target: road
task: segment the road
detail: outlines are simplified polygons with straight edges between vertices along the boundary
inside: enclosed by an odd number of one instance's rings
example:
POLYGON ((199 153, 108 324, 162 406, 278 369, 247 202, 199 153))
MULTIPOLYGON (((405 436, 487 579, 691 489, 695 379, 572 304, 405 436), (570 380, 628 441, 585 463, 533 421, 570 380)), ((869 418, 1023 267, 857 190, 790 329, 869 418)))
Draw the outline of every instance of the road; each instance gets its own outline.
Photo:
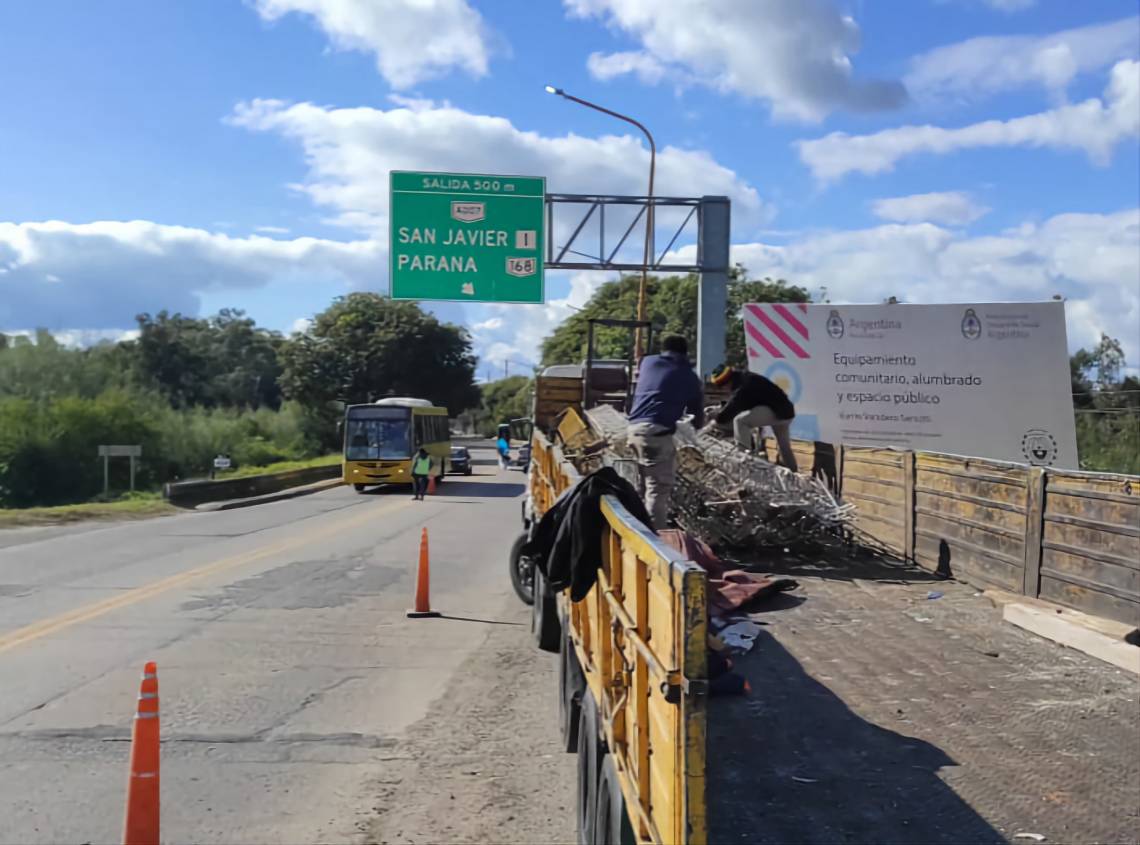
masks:
POLYGON ((147 659, 157 661, 162 712, 163 839, 170 842, 477 841, 493 828, 499 841, 565 840, 572 837, 573 758, 556 751, 555 665, 530 645, 527 609, 510 593, 505 556, 518 522, 523 474, 495 470, 490 450, 478 449, 475 477, 447 480, 436 497, 417 503, 404 491, 357 493, 348 488, 257 507, 106 526, 0 532, 0 806, 0 842, 117 842, 120 836, 131 723, 140 670, 147 659), (407 620, 422 526, 430 532, 432 602, 445 619, 407 620), (411 809, 433 806, 451 773, 438 750, 466 748, 463 767, 446 797, 450 815, 415 816, 411 809), (544 795, 524 814, 536 776, 545 779, 544 795), (504 668, 524 678, 503 684, 504 668))

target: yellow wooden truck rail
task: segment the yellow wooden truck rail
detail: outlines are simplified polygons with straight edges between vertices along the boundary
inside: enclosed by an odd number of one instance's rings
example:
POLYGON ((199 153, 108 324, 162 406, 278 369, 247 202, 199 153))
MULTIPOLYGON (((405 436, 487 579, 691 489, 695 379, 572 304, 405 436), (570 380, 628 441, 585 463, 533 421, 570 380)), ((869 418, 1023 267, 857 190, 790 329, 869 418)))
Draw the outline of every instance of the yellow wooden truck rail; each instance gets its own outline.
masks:
MULTIPOLYGON (((582 711, 596 713, 596 733, 615 766, 629 821, 639 843, 705 843, 707 839, 705 777, 707 685, 707 577, 705 571, 666 545, 613 498, 603 497, 602 507, 605 523, 599 555, 598 582, 581 602, 570 602, 567 593, 558 596, 559 615, 594 706, 582 711)), ((561 492, 578 480, 578 473, 558 448, 536 429, 532 444, 530 491, 536 518, 546 511, 561 492)))

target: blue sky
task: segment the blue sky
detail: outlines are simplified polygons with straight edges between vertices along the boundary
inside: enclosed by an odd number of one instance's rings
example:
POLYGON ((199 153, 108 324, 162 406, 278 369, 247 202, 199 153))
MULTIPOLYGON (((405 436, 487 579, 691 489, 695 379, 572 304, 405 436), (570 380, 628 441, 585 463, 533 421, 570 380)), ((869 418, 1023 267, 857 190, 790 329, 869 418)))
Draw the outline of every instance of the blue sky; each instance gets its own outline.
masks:
MULTIPOLYGON (((910 2, 577 0, 501 3, 470 0, 278 0, 89 4, 42 0, 0 6, 0 84, 7 93, 0 128, 0 332, 44 327, 86 340, 130 330, 136 313, 164 308, 197 314, 240 306, 265 325, 288 332, 349 289, 387 289, 387 170, 430 169, 546 175, 552 190, 639 193, 645 177, 647 149, 623 124, 543 93, 545 82, 638 116, 657 139, 662 192, 732 196, 734 256, 757 275, 778 275, 847 302, 879 301, 892 294, 911 302, 1068 298, 1070 346, 1088 345, 1104 330, 1121 338, 1133 367, 1140 359, 1140 26, 1134 0, 914 0, 910 2)), ((432 306, 472 330, 478 351, 488 363, 534 360, 539 339, 584 300, 605 275, 550 273, 547 306, 432 306)))

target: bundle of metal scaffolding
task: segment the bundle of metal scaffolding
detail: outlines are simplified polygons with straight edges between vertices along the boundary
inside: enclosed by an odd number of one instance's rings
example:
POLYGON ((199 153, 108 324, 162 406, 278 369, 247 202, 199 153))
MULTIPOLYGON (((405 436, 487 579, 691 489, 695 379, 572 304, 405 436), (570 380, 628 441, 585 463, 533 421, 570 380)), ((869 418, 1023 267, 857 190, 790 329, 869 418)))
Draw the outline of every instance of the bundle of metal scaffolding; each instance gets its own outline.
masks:
MULTIPOLYGON (((674 438, 677 446, 677 481, 671 502, 679 525, 711 544, 724 546, 785 545, 824 534, 836 537, 854 521, 854 505, 840 503, 821 479, 799 474, 738 448, 733 442, 717 435, 710 426, 698 431, 682 421, 674 438)), ((606 441, 611 460, 627 477, 634 474, 633 455, 626 443, 627 418, 613 407, 599 406, 586 413, 592 428, 606 441)))

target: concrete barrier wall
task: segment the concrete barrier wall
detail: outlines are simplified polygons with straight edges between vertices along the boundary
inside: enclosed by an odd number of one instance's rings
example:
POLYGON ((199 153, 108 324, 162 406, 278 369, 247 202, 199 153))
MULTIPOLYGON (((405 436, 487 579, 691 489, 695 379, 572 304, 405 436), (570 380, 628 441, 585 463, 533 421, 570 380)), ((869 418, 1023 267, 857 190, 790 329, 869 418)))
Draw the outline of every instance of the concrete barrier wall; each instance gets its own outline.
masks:
POLYGON ((308 468, 284 472, 227 479, 175 482, 164 485, 164 497, 174 505, 190 507, 207 502, 245 498, 277 492, 288 488, 340 477, 343 467, 339 464, 308 468))

